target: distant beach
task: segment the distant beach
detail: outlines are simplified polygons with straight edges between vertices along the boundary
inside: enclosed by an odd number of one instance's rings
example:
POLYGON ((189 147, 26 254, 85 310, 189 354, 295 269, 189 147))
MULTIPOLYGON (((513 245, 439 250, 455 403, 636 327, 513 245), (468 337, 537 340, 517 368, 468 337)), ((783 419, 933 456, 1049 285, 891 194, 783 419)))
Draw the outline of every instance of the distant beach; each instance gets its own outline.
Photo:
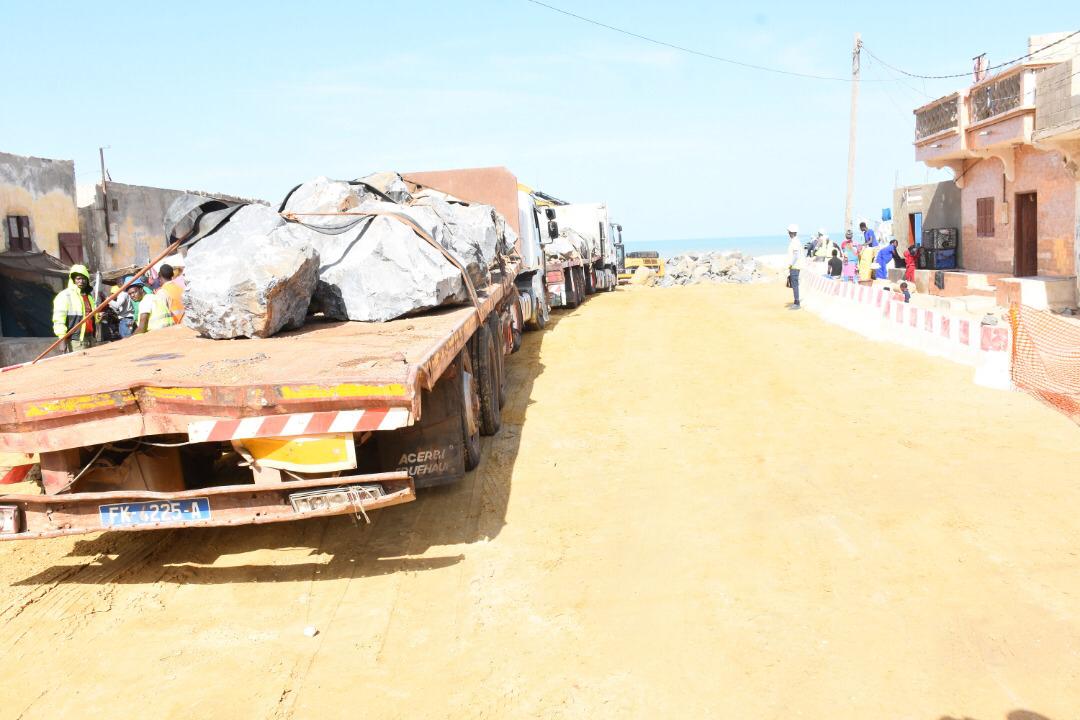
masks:
MULTIPOLYGON (((781 235, 771 235, 767 236, 755 236, 664 240, 654 241, 625 241, 626 252, 655 250, 665 259, 690 252, 723 251, 740 251, 749 256, 783 255, 787 247, 788 237, 781 235)), ((805 232, 799 236, 804 241, 810 237, 805 232)), ((835 238, 840 235, 830 233, 830 237, 835 238)))

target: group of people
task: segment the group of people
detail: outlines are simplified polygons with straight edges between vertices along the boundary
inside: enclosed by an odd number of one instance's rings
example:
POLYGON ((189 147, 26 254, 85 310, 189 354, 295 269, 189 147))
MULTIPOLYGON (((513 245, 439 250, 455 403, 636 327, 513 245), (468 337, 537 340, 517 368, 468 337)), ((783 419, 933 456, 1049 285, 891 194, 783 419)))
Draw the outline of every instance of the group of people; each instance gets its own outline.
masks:
POLYGON ((108 342, 158 330, 179 323, 184 316, 183 295, 185 285, 181 268, 164 263, 151 278, 127 276, 123 281, 127 292, 120 292, 120 286, 112 286, 110 296, 115 296, 97 313, 93 312, 105 297, 95 297, 89 269, 83 265, 73 265, 68 274, 69 283, 54 298, 52 319, 55 336, 62 338, 78 325, 78 330, 65 341, 62 351, 69 352, 85 349, 99 342, 108 342))
POLYGON ((898 249, 898 241, 881 242, 864 221, 858 225, 861 237, 856 243, 852 230, 846 231, 844 240, 838 247, 823 229, 819 230, 812 241, 804 245, 799 239, 799 227, 794 224, 788 226, 789 243, 787 253, 789 268, 788 286, 792 288, 794 299, 791 309, 800 309, 799 275, 809 257, 827 262, 827 276, 835 280, 870 284, 876 279, 888 279, 888 267, 904 268, 904 290, 907 282, 914 282, 919 248, 911 246, 902 255, 898 249))

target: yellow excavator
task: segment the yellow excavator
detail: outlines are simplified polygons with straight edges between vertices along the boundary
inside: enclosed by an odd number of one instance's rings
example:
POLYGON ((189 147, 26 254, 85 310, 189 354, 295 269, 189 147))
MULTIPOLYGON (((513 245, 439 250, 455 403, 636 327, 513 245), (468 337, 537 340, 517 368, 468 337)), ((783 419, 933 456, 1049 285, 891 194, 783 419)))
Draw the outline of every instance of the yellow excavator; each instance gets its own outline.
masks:
POLYGON ((620 283, 625 283, 631 278, 638 267, 643 266, 653 270, 658 278, 665 276, 665 263, 657 251, 634 251, 626 254, 624 264, 621 268, 618 276, 620 283))

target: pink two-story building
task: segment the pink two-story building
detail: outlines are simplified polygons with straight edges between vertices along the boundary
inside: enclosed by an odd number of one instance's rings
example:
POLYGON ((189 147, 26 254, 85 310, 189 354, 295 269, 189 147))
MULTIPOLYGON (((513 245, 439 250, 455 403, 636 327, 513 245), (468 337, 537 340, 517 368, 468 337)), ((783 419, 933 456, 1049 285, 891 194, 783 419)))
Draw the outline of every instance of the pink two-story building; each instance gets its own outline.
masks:
POLYGON ((1029 53, 1056 44, 1011 67, 984 78, 976 78, 971 86, 916 109, 915 158, 933 168, 949 168, 960 191, 960 270, 946 273, 945 289, 936 291, 949 295, 994 295, 1000 305, 1016 302, 1053 309, 1077 306, 1077 252, 1080 247, 1080 175, 1077 171, 1080 127, 1080 35, 1067 39, 1064 33, 1029 37, 1029 53))

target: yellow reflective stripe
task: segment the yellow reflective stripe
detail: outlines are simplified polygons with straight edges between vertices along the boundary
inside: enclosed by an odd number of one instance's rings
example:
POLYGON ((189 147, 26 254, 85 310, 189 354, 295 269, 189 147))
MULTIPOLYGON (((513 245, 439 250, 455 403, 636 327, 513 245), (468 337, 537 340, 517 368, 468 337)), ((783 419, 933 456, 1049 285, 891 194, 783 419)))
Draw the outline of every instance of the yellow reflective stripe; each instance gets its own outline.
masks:
POLYGON ((129 393, 108 393, 80 396, 58 399, 40 403, 28 404, 24 412, 27 418, 33 418, 51 414, 82 412, 104 408, 120 406, 134 402, 134 397, 129 393))
POLYGON ((403 396, 407 393, 405 386, 401 384, 371 385, 363 385, 346 383, 332 386, 313 385, 281 386, 279 389, 282 399, 313 399, 388 396, 403 396))
POLYGON ((166 400, 173 399, 185 399, 197 401, 204 401, 204 388, 159 387, 146 387, 145 391, 147 395, 153 398, 166 400))

